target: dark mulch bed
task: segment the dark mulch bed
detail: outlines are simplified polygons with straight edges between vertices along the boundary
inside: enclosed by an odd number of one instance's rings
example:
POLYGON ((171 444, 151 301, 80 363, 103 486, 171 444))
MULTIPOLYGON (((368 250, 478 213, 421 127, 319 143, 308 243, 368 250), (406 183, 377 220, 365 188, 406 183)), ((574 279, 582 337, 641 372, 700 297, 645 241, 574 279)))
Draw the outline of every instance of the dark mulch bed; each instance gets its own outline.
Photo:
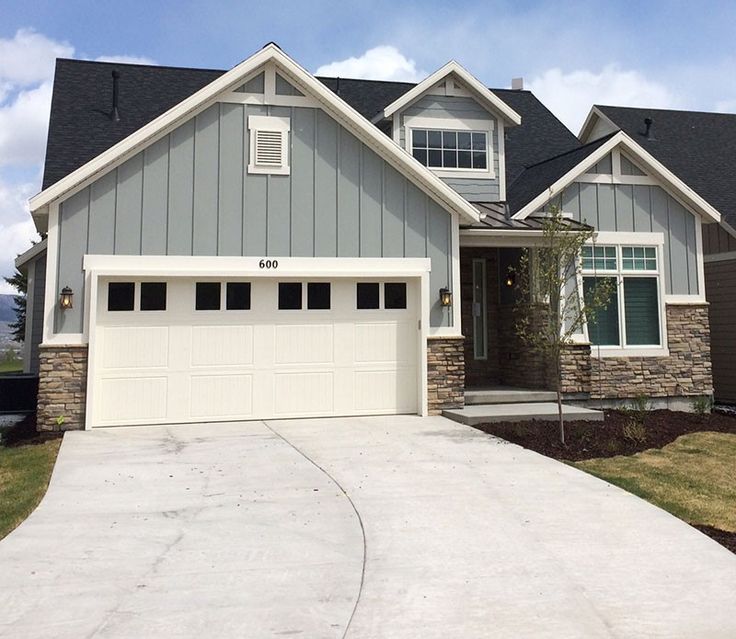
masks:
MULTIPOLYGON (((662 448, 684 434, 702 431, 736 433, 736 414, 720 412, 701 414, 678 412, 666 410, 644 411, 619 411, 607 411, 604 422, 565 421, 566 446, 561 445, 557 423, 526 422, 507 422, 482 424, 475 427, 483 431, 558 460, 573 461, 633 454, 652 448, 662 448)), ((705 525, 693 526, 736 554, 736 533, 725 531, 705 525)))
POLYGON ((638 412, 637 411, 607 411, 604 422, 574 421, 565 421, 566 445, 560 443, 558 423, 546 422, 505 422, 480 424, 476 428, 550 457, 561 460, 573 461, 633 454, 652 448, 661 448, 686 433, 705 431, 736 433, 736 416, 718 413, 700 414, 659 410, 638 412))
POLYGON ((736 533, 725 531, 712 527, 704 525, 700 525, 690 524, 696 528, 735 554, 736 554, 736 533))
POLYGON ((47 432, 39 433, 36 429, 36 418, 35 414, 28 414, 23 420, 4 430, 0 442, 4 446, 10 447, 31 444, 41 444, 47 441, 62 437, 64 433, 56 432, 47 432))

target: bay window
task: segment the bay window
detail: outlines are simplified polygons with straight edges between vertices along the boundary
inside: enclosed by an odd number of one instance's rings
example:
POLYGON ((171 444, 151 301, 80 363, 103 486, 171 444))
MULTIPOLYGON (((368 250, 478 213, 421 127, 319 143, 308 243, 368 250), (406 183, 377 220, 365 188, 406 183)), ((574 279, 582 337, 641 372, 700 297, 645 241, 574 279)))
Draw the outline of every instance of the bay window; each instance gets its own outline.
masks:
POLYGON ((612 293, 605 307, 598 309, 587 325, 588 337, 592 345, 603 347, 636 348, 662 347, 661 287, 660 268, 658 250, 655 246, 608 245, 590 245, 583 247, 581 256, 583 295, 589 300, 597 283, 606 280, 613 280, 612 293))

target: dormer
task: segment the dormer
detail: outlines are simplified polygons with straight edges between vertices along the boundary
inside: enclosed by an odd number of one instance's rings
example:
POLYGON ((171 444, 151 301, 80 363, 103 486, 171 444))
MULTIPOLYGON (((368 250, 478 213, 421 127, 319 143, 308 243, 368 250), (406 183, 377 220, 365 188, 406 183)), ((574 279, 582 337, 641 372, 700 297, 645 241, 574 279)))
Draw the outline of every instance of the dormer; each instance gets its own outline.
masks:
POLYGON ((506 127, 519 125, 522 117, 455 61, 451 61, 383 109, 374 119, 374 123, 388 123, 395 142, 469 201, 495 202, 506 200, 504 151, 504 135, 506 127))

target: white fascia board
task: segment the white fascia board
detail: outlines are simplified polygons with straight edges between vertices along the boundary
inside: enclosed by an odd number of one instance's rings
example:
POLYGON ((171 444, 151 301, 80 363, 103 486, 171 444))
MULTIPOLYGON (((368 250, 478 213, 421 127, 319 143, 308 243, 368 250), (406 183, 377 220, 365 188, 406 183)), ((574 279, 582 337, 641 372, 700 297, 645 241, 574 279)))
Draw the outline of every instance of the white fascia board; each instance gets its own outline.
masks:
POLYGON ((196 256, 150 256, 94 255, 84 255, 83 269, 99 276, 112 276, 227 277, 241 276, 248 277, 268 277, 293 278, 316 277, 367 277, 374 276, 397 277, 419 277, 431 270, 431 258, 311 258, 270 256, 266 258, 260 257, 196 256), (265 259, 271 262, 272 268, 263 268, 259 263, 265 259))
POLYGON ((684 204, 692 209, 708 222, 721 222, 721 217, 720 213, 660 162, 626 134, 622 131, 619 131, 592 153, 512 216, 515 219, 524 219, 536 211, 554 197, 558 195, 578 177, 615 148, 620 145, 632 156, 641 163, 648 173, 653 174, 664 182, 666 190, 673 192, 684 204))
POLYGON ((47 240, 45 237, 43 240, 37 243, 15 259, 15 267, 20 268, 24 265, 29 262, 42 253, 46 251, 47 245, 47 240))
POLYGON ((275 63, 285 78, 313 95, 323 109, 443 206, 472 221, 479 221, 477 210, 460 195, 410 155, 405 152, 348 104, 325 86, 273 44, 270 44, 209 84, 81 167, 30 199, 31 213, 44 215, 48 206, 70 191, 137 152, 157 137, 178 125, 220 94, 229 92, 240 84, 254 70, 270 62, 275 63))
POLYGON ((375 118, 374 122, 390 117, 395 113, 405 108, 430 90, 438 83, 450 74, 455 74, 485 107, 498 113, 510 125, 521 125, 521 116, 504 102, 458 63, 452 60, 436 71, 389 105, 375 118))

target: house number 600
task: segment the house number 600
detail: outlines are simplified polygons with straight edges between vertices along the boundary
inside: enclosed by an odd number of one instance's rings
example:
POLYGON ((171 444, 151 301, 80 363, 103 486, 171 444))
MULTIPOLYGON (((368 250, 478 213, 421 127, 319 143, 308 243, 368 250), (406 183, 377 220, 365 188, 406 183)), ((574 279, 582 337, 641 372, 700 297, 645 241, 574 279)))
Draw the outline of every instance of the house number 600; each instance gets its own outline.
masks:
POLYGON ((259 262, 259 267, 262 269, 274 269, 278 268, 278 260, 273 260, 261 259, 259 262))

